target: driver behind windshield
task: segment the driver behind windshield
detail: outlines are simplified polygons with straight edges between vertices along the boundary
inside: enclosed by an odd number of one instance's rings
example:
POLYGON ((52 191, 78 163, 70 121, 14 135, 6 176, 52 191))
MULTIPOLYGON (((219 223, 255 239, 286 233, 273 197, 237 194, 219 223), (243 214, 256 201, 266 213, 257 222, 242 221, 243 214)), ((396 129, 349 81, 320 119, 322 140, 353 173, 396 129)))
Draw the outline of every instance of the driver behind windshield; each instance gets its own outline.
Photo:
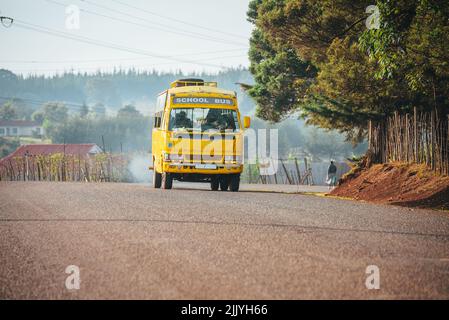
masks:
POLYGON ((210 109, 208 113, 202 126, 202 130, 204 131, 211 130, 217 130, 222 131, 226 129, 227 129, 228 123, 225 118, 222 114, 220 109, 210 109))
POLYGON ((227 113, 229 114, 224 115, 227 123, 226 128, 226 130, 230 130, 235 131, 236 129, 235 121, 233 115, 231 113, 227 113))

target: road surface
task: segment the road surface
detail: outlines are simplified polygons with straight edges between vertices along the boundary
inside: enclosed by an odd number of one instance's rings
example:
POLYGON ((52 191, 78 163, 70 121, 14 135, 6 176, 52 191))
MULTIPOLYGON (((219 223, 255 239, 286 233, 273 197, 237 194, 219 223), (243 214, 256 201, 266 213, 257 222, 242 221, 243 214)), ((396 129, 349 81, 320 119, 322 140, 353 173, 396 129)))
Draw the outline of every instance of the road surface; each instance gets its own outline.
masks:
POLYGON ((432 298, 449 299, 449 213, 378 205, 306 195, 253 192, 217 192, 176 188, 168 191, 156 190, 144 185, 119 184, 49 183, 0 182, 0 298, 77 299, 115 298, 170 299, 285 299, 324 298, 337 299, 432 298), (68 276, 65 271, 69 265, 78 266, 80 271, 80 290, 67 290, 65 283, 68 276), (378 266, 380 289, 366 289, 367 269, 371 265, 378 266))

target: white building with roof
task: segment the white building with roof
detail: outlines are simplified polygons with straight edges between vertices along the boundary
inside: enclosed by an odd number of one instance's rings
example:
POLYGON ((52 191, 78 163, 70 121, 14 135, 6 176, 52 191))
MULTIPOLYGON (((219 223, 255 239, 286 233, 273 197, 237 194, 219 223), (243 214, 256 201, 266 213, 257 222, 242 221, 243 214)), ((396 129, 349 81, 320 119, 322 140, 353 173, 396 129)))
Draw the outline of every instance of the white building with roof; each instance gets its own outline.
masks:
POLYGON ((39 123, 34 121, 22 120, 0 120, 0 137, 29 137, 37 135, 38 136, 42 136, 45 134, 43 126, 39 123))

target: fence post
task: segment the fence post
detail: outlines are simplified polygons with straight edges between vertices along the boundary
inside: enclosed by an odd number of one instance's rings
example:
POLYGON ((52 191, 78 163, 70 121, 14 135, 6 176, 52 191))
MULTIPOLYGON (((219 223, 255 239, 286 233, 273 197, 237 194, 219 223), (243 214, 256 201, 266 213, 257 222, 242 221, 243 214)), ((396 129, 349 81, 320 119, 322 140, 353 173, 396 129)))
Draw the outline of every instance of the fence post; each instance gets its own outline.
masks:
POLYGON ((368 123, 368 150, 371 150, 372 153, 373 142, 372 144, 372 120, 369 120, 368 123))
POLYGON ((10 159, 9 160, 10 169, 11 175, 11 180, 14 181, 16 180, 15 175, 14 169, 12 163, 10 159))
POLYGON ((435 170, 436 166, 435 159, 436 152, 435 154, 435 131, 436 133, 435 126, 435 118, 436 114, 435 113, 435 109, 432 109, 431 114, 431 166, 432 170, 435 170))
POLYGON ((82 181, 81 174, 81 156, 82 155, 78 154, 78 180, 76 181, 82 181))
POLYGON ((22 175, 23 181, 26 181, 26 159, 22 158, 22 168, 20 168, 24 171, 22 171, 22 175))
POLYGON ((29 172, 30 170, 28 154, 26 154, 25 157, 25 171, 26 171, 25 173, 26 179, 23 180, 29 181, 30 179, 30 172, 29 172))
POLYGON ((305 167, 306 177, 306 181, 303 182, 306 182, 307 180, 307 185, 309 185, 309 175, 307 174, 308 172, 308 165, 307 158, 304 158, 305 167))
POLYGON ((415 105, 414 110, 414 127, 413 131, 414 139, 414 162, 417 163, 418 163, 418 157, 419 153, 418 146, 418 136, 417 117, 417 108, 415 105))
POLYGON ((301 182, 301 177, 298 161, 296 157, 295 159, 295 164, 298 180, 298 186, 301 182))
POLYGON ((395 152, 394 161, 400 161, 399 157, 400 151, 400 144, 399 139, 400 141, 399 132, 400 128, 399 127, 399 116, 398 111, 395 111, 394 114, 394 128, 393 132, 395 139, 395 152))
POLYGON ((446 146, 446 174, 449 175, 449 113, 447 116, 447 129, 446 146))
POLYGON ((405 146, 404 144, 405 150, 405 159, 408 164, 410 162, 409 151, 410 153, 410 148, 409 144, 410 140, 409 131, 409 115, 408 112, 405 116, 405 133, 404 131, 405 137, 405 146))
POLYGON ((292 182, 291 177, 290 177, 286 167, 282 159, 280 159, 281 163, 282 166, 286 175, 286 177, 290 185, 292 184, 292 182))

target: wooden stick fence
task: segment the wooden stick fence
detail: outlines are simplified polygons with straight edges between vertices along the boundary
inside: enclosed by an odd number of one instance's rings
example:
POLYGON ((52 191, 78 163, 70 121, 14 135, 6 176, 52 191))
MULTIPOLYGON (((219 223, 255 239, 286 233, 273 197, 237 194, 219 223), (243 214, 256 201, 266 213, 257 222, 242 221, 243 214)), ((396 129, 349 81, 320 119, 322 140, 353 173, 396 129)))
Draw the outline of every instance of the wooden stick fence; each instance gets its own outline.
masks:
POLYGON ((0 165, 0 181, 74 181, 97 182, 124 182, 131 181, 131 176, 128 170, 128 164, 129 160, 126 156, 109 154, 98 154, 94 156, 66 155, 60 153, 51 155, 41 156, 27 155, 4 160, 0 165))
MULTIPOLYGON (((325 185, 329 162, 315 162, 311 163, 306 157, 301 161, 295 158, 293 159, 279 159, 275 162, 271 159, 265 159, 265 161, 254 164, 245 163, 244 170, 241 178, 243 183, 258 184, 279 184, 302 185, 325 185), (274 172, 266 169, 275 163, 277 163, 278 169, 274 172)), ((337 179, 350 170, 350 168, 345 162, 337 162, 338 171, 337 174, 337 179)))
POLYGON ((386 122, 380 123, 369 122, 369 152, 371 162, 375 163, 400 162, 424 164, 436 172, 445 175, 449 174, 449 115, 440 113, 434 110, 430 112, 418 112, 416 107, 413 114, 400 114, 396 112, 393 116, 387 118, 386 122))

